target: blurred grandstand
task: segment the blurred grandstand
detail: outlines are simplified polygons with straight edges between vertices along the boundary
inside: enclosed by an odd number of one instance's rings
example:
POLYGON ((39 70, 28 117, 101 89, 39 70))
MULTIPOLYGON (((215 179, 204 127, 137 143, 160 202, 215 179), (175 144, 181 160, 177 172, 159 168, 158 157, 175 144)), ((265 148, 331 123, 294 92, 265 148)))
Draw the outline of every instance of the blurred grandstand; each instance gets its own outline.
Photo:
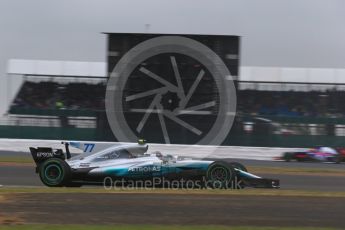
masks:
POLYGON ((63 83, 51 81, 42 81, 36 82, 29 79, 25 81, 13 102, 10 109, 11 113, 16 113, 15 110, 26 109, 40 109, 44 110, 51 109, 82 110, 92 110, 90 111, 104 110, 104 102, 105 82, 102 82, 94 84, 85 82, 63 82, 63 83))
MULTIPOLYGON (((236 145, 281 146, 309 146, 314 144, 341 145, 344 140, 345 132, 345 106, 342 102, 342 98, 345 94, 345 82, 341 82, 343 70, 328 70, 329 76, 325 76, 325 70, 284 68, 242 67, 240 79, 237 83, 238 87, 237 100, 238 105, 236 121, 230 134, 224 143, 236 145), (296 79, 296 75, 300 75, 297 82, 290 79, 296 79)), ((5 125, 13 127, 11 132, 2 132, 4 137, 11 137, 11 133, 24 138, 47 136, 53 139, 78 139, 115 140, 108 126, 105 111, 104 102, 107 79, 104 73, 91 74, 81 70, 79 74, 51 74, 37 70, 31 72, 27 69, 15 70, 19 65, 13 61, 9 77, 13 74, 22 75, 22 81, 15 96, 11 101, 6 119, 2 121, 2 129, 5 125), (23 132, 23 127, 32 128, 28 133, 23 132), (39 128, 51 128, 40 132, 39 128), (18 131, 13 131, 14 126, 18 131), (57 131, 50 129, 55 127, 57 131)), ((92 62, 85 65, 92 66, 92 62)), ((74 65, 71 61, 68 65, 74 65)))
MULTIPOLYGON (((245 114, 265 116, 310 117, 325 117, 340 118, 345 117, 345 105, 341 98, 345 97, 345 90, 337 90, 337 86, 333 85, 333 88, 324 90, 296 91, 292 89, 288 90, 272 90, 244 89, 238 91, 238 111, 245 114)), ((10 109, 11 114, 36 114, 41 111, 43 115, 48 110, 60 109, 82 114, 83 109, 85 114, 93 114, 89 112, 104 111, 104 96, 106 88, 106 81, 96 82, 75 82, 64 79, 60 82, 55 80, 50 80, 46 81, 39 79, 27 78, 21 87, 19 92, 12 103, 10 109)), ((255 83, 258 84, 268 84, 267 82, 255 83)), ((287 86, 287 84, 282 83, 282 86, 287 86)), ((240 81, 240 86, 244 83, 240 81)))

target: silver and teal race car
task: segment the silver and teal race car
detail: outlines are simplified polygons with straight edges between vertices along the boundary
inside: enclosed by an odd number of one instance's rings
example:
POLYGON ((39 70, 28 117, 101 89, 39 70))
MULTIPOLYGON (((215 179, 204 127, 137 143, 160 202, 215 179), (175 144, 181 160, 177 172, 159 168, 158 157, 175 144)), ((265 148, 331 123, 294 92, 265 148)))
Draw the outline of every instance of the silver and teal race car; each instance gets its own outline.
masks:
POLYGON ((38 173, 41 180, 46 186, 55 187, 59 187, 63 186, 70 187, 86 185, 125 186, 133 186, 170 187, 207 188, 228 188, 237 189, 246 187, 273 188, 279 188, 279 180, 262 178, 248 172, 246 168, 241 164, 236 162, 196 160, 169 155, 165 155, 160 152, 148 152, 148 145, 142 142, 138 143, 114 144, 98 151, 95 143, 67 142, 62 142, 65 146, 65 152, 61 149, 55 149, 48 147, 29 148, 36 165, 36 173, 38 173), (84 153, 72 157, 70 151, 69 147, 74 147, 83 149, 84 153))

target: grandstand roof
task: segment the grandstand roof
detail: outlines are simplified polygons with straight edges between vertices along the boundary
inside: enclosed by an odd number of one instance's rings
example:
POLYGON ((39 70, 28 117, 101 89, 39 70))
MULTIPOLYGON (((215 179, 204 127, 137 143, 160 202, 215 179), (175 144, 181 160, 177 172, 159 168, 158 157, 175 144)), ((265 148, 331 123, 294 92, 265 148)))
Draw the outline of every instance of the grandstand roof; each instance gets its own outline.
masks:
MULTIPOLYGON (((325 68, 302 68, 280 67, 241 66, 240 69, 239 81, 269 82, 275 82, 279 83, 286 82, 309 83, 343 84, 345 84, 345 69, 325 68)), ((107 77, 106 64, 105 62, 91 62, 69 61, 58 61, 36 60, 15 59, 11 59, 8 63, 7 73, 10 74, 33 75, 38 76, 60 76, 83 77, 100 77, 102 78, 107 77)))
POLYGON ((302 83, 313 83, 336 84, 345 84, 345 69, 319 68, 305 68, 271 67, 256 67, 242 67, 240 70, 240 81, 247 81, 268 82, 272 82, 283 83, 287 82, 302 83))

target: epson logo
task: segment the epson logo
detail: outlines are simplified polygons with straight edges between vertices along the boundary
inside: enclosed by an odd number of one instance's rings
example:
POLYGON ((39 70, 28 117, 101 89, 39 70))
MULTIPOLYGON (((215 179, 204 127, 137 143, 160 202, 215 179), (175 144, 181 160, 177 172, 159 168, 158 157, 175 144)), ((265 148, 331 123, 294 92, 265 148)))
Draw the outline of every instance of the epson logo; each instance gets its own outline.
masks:
POLYGON ((40 157, 44 158, 48 157, 52 157, 55 155, 51 152, 38 152, 37 155, 38 158, 42 158, 40 157))
POLYGON ((128 169, 128 172, 154 172, 161 171, 161 167, 159 166, 146 166, 142 167, 132 167, 128 169))

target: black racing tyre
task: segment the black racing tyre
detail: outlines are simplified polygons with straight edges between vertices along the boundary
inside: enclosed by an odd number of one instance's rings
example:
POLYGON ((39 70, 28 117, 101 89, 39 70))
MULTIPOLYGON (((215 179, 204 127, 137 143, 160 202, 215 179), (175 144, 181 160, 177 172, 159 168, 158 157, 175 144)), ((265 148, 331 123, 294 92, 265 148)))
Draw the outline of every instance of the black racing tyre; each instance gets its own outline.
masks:
POLYGON ((243 171, 248 172, 247 168, 242 164, 238 162, 229 162, 228 164, 232 166, 234 168, 236 168, 243 171))
POLYGON ((216 188, 232 188, 232 184, 234 183, 236 177, 236 173, 233 167, 229 164, 225 162, 220 161, 216 161, 209 165, 206 174, 207 187, 216 188))
POLYGON ((335 163, 339 164, 344 160, 341 154, 338 154, 335 158, 335 163))
POLYGON ((290 162, 292 160, 293 156, 294 153, 290 152, 285 152, 283 156, 283 158, 286 162, 290 162))
POLYGON ((69 165, 63 160, 56 158, 50 158, 45 161, 40 165, 39 170, 39 175, 41 180, 44 185, 51 187, 60 187, 64 186, 68 184, 71 177, 71 170, 69 165))

